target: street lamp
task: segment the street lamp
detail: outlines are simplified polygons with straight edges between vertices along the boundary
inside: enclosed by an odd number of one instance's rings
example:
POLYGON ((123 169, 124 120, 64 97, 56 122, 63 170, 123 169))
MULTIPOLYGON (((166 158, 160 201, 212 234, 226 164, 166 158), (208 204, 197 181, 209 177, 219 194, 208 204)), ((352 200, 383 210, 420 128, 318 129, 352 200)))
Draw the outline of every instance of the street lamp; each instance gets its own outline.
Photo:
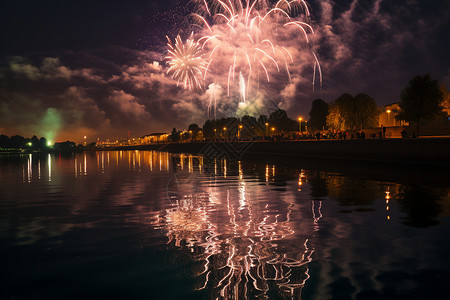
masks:
POLYGON ((388 113, 387 123, 387 126, 391 126, 390 125, 389 123, 391 110, 390 111, 389 109, 385 111, 388 113))
POLYGON ((238 140, 240 137, 240 132, 243 127, 242 125, 239 125, 238 136, 238 140))
POLYGON ((225 127, 223 128, 224 132, 224 138, 226 138, 227 134, 226 130, 228 129, 225 127))
POLYGON ((269 131, 268 133, 269 130, 269 126, 268 128, 269 124, 270 123, 265 123, 266 129, 266 136, 270 135, 269 134, 269 131))
POLYGON ((299 130, 301 134, 302 132, 302 117, 300 117, 298 118, 299 124, 299 130))
POLYGON ((275 129, 275 128, 276 127, 272 127, 271 129, 272 133, 273 136, 275 129))

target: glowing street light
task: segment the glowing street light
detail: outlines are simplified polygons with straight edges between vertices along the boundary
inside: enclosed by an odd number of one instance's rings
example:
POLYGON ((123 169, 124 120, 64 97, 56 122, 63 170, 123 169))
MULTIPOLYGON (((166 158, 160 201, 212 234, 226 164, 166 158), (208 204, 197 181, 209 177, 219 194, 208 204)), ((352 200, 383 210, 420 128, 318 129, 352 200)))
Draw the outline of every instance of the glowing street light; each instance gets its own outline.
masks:
POLYGON ((385 111, 388 113, 387 123, 387 126, 391 126, 390 125, 389 123, 391 110, 390 111, 389 109, 385 111))
POLYGON ((239 125, 238 134, 238 138, 240 138, 240 132, 243 127, 242 125, 239 125))
POLYGON ((300 117, 298 118, 299 124, 299 130, 302 134, 302 117, 300 117))
POLYGON ((269 134, 269 123, 265 123, 266 129, 266 136, 270 135, 269 134))

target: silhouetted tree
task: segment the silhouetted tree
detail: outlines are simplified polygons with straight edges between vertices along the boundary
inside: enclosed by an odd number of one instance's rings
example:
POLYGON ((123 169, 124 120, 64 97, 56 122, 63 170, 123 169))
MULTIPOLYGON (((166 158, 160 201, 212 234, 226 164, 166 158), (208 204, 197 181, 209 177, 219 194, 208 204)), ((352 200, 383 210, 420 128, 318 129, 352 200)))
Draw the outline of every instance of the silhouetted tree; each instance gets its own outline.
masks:
POLYGON ((174 142, 178 142, 180 139, 180 135, 178 131, 177 131, 175 127, 174 127, 172 131, 170 136, 169 137, 170 140, 174 142))
POLYGON ((432 80, 429 74, 427 74, 423 76, 418 75, 414 77, 403 90, 400 95, 401 101, 399 104, 401 110, 400 111, 396 118, 400 120, 404 120, 416 123, 417 136, 419 136, 419 129, 421 120, 430 120, 439 113, 442 109, 443 94, 440 88, 438 80, 432 80))
POLYGON ((366 94, 360 93, 354 97, 354 104, 353 109, 352 116, 351 120, 353 121, 352 128, 354 129, 373 128, 378 126, 378 121, 380 110, 377 105, 374 99, 366 94))
POLYGON ((214 138, 214 124, 212 120, 206 120, 203 126, 203 134, 206 139, 210 139, 214 138))
POLYGON ((199 133, 201 130, 201 129, 198 125, 194 123, 195 124, 191 124, 188 126, 189 138, 196 139, 199 137, 199 133))
POLYGON ((242 117, 241 122, 242 127, 243 127, 240 134, 241 137, 246 137, 263 136, 265 133, 265 127, 264 123, 260 123, 255 117, 249 116, 245 115, 247 116, 242 117))
POLYGON ((2 134, 1 136, 0 134, 0 148, 8 148, 12 147, 10 145, 10 140, 8 136, 2 134))
POLYGON ((47 141, 45 137, 41 137, 39 140, 39 149, 44 150, 42 149, 47 149, 48 147, 47 141))
POLYGON ((286 132, 291 131, 297 131, 298 129, 298 122, 293 120, 288 117, 286 111, 282 110, 283 109, 278 109, 270 114, 268 122, 269 122, 271 127, 273 126, 276 128, 277 132, 282 131, 286 132))
POLYGON ((328 114, 329 104, 327 103, 323 100, 319 98, 313 101, 311 110, 309 113, 310 118, 308 124, 309 124, 309 128, 313 130, 313 131, 325 129, 324 128, 326 125, 326 118, 328 114))
POLYGON ((24 147, 26 142, 25 138, 21 136, 17 135, 10 137, 10 144, 12 148, 19 149, 24 147))

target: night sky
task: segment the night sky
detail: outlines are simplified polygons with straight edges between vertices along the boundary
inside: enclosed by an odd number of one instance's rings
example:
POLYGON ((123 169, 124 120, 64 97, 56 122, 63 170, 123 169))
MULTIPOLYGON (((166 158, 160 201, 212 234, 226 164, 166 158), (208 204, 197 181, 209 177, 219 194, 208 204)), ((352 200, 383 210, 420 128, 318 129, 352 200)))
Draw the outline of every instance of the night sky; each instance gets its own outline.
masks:
MULTIPOLYGON (((187 16, 196 7, 192 2, 171 0, 157 1, 127 0, 89 1, 36 1, 6 0, 1 3, 0 20, 0 133, 8 135, 43 136, 53 141, 73 140, 79 143, 85 134, 92 140, 126 136, 129 130, 134 138, 153 132, 170 132, 173 126, 182 129, 195 122, 201 126, 207 118, 206 91, 192 92, 177 86, 176 82, 166 75, 167 65, 162 59, 166 53, 166 35, 173 39, 178 34, 186 37, 190 31, 187 16)), ((400 92, 413 76, 427 73, 450 89, 450 2, 442 0, 400 0, 394 1, 310 0, 312 25, 316 31, 312 41, 323 71, 323 86, 312 87, 313 67, 306 57, 298 59, 298 70, 292 67, 293 80, 289 83, 278 74, 273 75, 275 88, 264 96, 266 111, 259 109, 257 113, 268 113, 277 106, 287 110, 290 117, 307 116, 313 99, 321 97, 329 103, 344 93, 366 93, 373 97, 380 106, 399 101, 400 92)), ((218 117, 233 115, 233 110, 223 104, 218 110, 218 117)))

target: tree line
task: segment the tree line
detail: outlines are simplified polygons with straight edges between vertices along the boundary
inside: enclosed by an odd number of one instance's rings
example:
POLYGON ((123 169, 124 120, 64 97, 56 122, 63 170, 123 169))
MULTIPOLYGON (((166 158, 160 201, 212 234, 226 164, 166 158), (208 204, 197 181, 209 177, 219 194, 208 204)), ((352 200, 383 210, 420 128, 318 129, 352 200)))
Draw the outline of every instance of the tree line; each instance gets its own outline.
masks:
POLYGON ((288 132, 297 131, 299 127, 298 122, 289 118, 285 110, 279 109, 272 112, 269 116, 261 115, 257 118, 252 116, 245 115, 240 119, 235 117, 231 117, 211 120, 206 120, 202 127, 200 127, 196 124, 190 124, 186 132, 180 132, 174 127, 169 137, 171 141, 176 141, 192 139, 196 139, 239 138, 243 139, 248 138, 253 138, 257 136, 271 136, 280 135, 288 132))
POLYGON ((77 146, 75 142, 69 141, 63 142, 59 142, 52 144, 44 137, 39 138, 35 135, 30 138, 26 138, 20 135, 16 135, 9 137, 1 133, 0 138, 0 150, 7 150, 11 149, 18 150, 46 151, 65 152, 83 151, 84 150, 95 147, 95 142, 85 146, 80 144, 77 146))
MULTIPOLYGON (((346 93, 340 96, 334 101, 329 104, 322 99, 314 99, 310 113, 309 128, 313 131, 318 131, 327 129, 336 131, 357 130, 378 127, 378 119, 381 109, 377 107, 375 100, 366 94, 362 93, 355 96, 346 93)), ((431 79, 430 74, 415 76, 401 92, 399 105, 400 109, 395 116, 397 120, 403 120, 416 124, 416 133, 419 137, 420 124, 425 120, 430 120, 443 113, 443 108, 450 109, 450 99, 449 94, 445 88, 436 80, 431 79)))
POLYGON ((3 134, 0 137, 0 148, 11 149, 22 149, 43 150, 49 148, 49 143, 45 137, 38 138, 35 135, 31 138, 26 138, 20 135, 16 135, 9 137, 3 134))

